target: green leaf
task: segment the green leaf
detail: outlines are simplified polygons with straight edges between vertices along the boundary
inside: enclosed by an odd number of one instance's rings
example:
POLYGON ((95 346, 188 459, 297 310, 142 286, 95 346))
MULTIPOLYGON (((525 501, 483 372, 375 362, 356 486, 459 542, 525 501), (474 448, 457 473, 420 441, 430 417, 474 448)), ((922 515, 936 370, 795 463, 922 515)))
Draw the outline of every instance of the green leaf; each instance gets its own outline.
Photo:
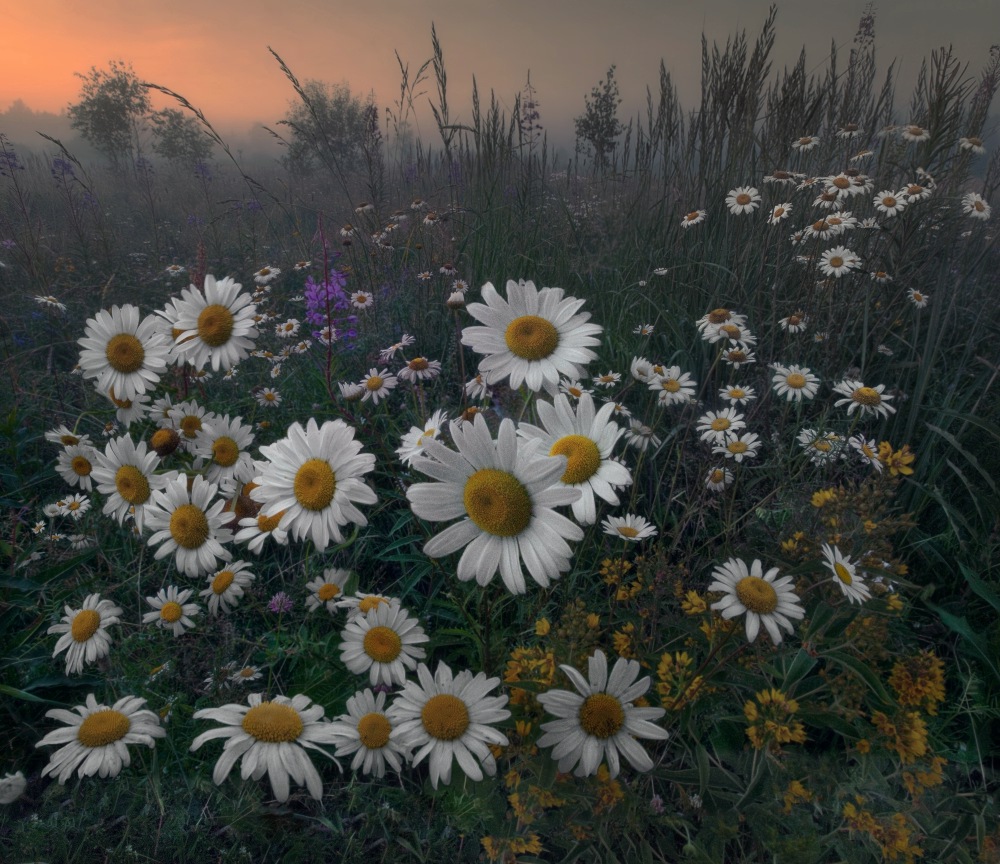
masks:
POLYGON ((888 703, 893 701, 881 680, 875 672, 863 662, 843 651, 827 652, 824 656, 827 661, 839 664, 858 676, 882 702, 888 703))
POLYGON ((960 562, 959 567, 964 577, 969 585, 977 595, 988 602, 995 609, 1000 613, 1000 595, 996 588, 984 581, 968 567, 964 564, 960 562))
POLYGON ((0 684, 0 694, 2 694, 29 702, 53 705, 62 705, 63 703, 45 699, 23 690, 8 685, 0 684))

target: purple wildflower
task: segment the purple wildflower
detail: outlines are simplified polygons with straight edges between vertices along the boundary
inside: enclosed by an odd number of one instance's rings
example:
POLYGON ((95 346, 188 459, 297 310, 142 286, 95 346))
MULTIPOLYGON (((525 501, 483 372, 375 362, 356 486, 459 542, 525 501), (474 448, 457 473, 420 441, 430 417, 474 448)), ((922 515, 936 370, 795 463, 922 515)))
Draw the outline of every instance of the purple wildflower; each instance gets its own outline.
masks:
POLYGON ((280 614, 288 612, 292 609, 294 604, 291 598, 284 591, 279 591, 271 598, 268 604, 268 609, 273 613, 280 614))

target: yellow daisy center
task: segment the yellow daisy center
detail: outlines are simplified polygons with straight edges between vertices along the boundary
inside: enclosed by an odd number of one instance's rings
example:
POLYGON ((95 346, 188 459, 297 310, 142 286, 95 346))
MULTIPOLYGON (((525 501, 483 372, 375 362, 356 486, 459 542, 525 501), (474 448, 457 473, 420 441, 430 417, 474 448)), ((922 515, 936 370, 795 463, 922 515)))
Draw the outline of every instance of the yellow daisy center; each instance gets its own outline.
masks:
POLYGON ((616 698, 606 693, 595 693, 585 698, 579 710, 579 717, 581 728, 589 735, 602 739, 606 739, 612 737, 623 727, 625 720, 624 710, 620 701, 616 698))
POLYGON ((292 706, 270 702, 263 702, 249 709, 242 721, 241 726, 246 733, 260 741, 275 743, 296 741, 302 733, 304 726, 300 715, 292 706))
POLYGON ((150 488, 148 480, 138 468, 132 465, 123 465, 117 470, 115 478, 116 490, 123 500, 132 505, 140 505, 145 503, 150 495, 150 488))
POLYGON ((779 206, 774 208, 773 214, 773 218, 777 219, 784 215, 785 211, 784 207, 779 206))
POLYGON ((820 439, 812 442, 812 447, 821 452, 830 452, 832 449, 832 444, 828 440, 820 439))
POLYGON ((853 581, 853 577, 847 567, 843 563, 839 562, 834 563, 834 571, 838 578, 846 585, 851 585, 853 581))
POLYGON ((813 139, 810 137, 801 137, 798 142, 801 146, 805 146, 811 143, 813 139))
POLYGON ((754 576, 748 576, 741 579, 736 585, 736 595, 740 602, 749 610, 758 614, 768 614, 774 611, 778 605, 778 598, 777 593, 771 584, 762 578, 754 576))
POLYGON ((85 609, 80 611, 75 615, 71 624, 71 634, 74 641, 78 643, 83 643, 88 641, 96 632, 99 629, 101 621, 100 615, 97 611, 89 609, 85 609))
POLYGON ((76 436, 69 434, 60 436, 60 440, 63 445, 67 447, 76 445, 79 443, 80 439, 76 436))
POLYGON ((846 189, 850 187, 851 183, 848 177, 844 177, 839 176, 833 179, 833 185, 840 189, 846 189))
POLYGON ((325 583, 319 587, 316 593, 318 598, 323 602, 327 602, 337 597, 340 593, 340 587, 333 583, 325 583))
POLYGON ((621 525, 616 528, 619 534, 627 538, 635 538, 639 533, 637 529, 631 526, 625 525, 621 525))
POLYGON ((550 450, 549 456, 563 455, 567 457, 567 467, 561 478, 562 483, 571 485, 584 482, 594 475, 600 467, 601 461, 600 453, 595 442, 586 436, 580 435, 568 435, 557 440, 550 450))
POLYGON ((661 385, 664 390, 671 393, 676 393, 682 388, 678 380, 672 378, 661 381, 661 385))
POLYGON ((985 212, 985 204, 981 201, 974 201, 973 204, 973 208, 978 212, 985 212))
POLYGON ((701 214, 697 211, 691 211, 684 217, 688 221, 694 221, 698 219, 701 214))
POLYGON ((210 530, 208 520, 203 510, 194 504, 185 504, 176 508, 172 513, 169 525, 171 536, 178 545, 186 549, 196 549, 202 546, 208 538, 210 530))
POLYGON ((741 440, 735 440, 728 443, 727 446, 728 451, 734 454, 739 454, 747 452, 748 448, 748 444, 741 440))
POLYGON ((368 378, 365 383, 366 388, 370 391, 376 391, 382 388, 384 384, 384 380, 381 376, 375 375, 368 378))
POLYGON ((92 465, 90 461, 84 457, 78 455, 73 458, 71 464, 72 470, 79 476, 88 476, 92 471, 92 465))
POLYGON ((740 338, 741 334, 741 329, 737 326, 733 324, 725 324, 719 327, 720 332, 725 334, 731 339, 735 340, 740 338))
POLYGON ((875 389, 868 387, 861 387, 853 391, 852 395, 852 399, 859 404, 867 406, 877 406, 882 402, 880 394, 875 389))
POLYGON ((221 436, 213 442, 212 447, 213 461, 217 464, 223 467, 229 467, 235 464, 239 457, 240 453, 239 445, 231 437, 225 436, 221 436))
POLYGON ((452 694, 440 694, 430 698, 425 704, 421 712, 421 717, 424 728, 430 736, 439 740, 452 741, 462 737, 470 723, 468 708, 462 700, 452 694))
POLYGON ((388 602, 386 599, 378 596, 370 595, 368 597, 362 598, 358 605, 358 609, 362 614, 366 614, 384 604, 388 602))
POLYGON ((525 315, 514 319, 507 327, 505 333, 505 341, 512 353, 518 357, 531 361, 536 361, 547 357, 553 353, 559 344, 559 335, 554 325, 546 319, 535 315, 525 315))
POLYGON ((391 725, 384 715, 380 713, 374 712, 365 715, 358 720, 358 732, 360 741, 367 749, 380 749, 388 743, 392 729, 391 725))
POLYGON ((84 718, 77 731, 77 740, 86 747, 93 748, 103 747, 121 739, 127 735, 131 727, 131 723, 128 717, 121 712, 111 709, 105 709, 93 713, 84 718))
POLYGON ((197 327, 198 334, 202 341, 211 347, 218 347, 224 345, 230 340, 234 327, 234 318, 229 308, 221 304, 212 304, 205 307, 199 315, 197 327))
POLYGON ((746 393, 743 389, 739 388, 733 388, 728 391, 729 396, 734 399, 741 399, 745 397, 746 393))
POLYGON ((750 195, 746 193, 741 193, 735 197, 736 203, 739 205, 745 205, 749 204, 752 200, 750 195))
POLYGON ((180 620, 183 616, 183 609, 181 605, 175 601, 167 601, 162 607, 160 611, 160 616, 162 620, 172 624, 180 620))
POLYGON ((786 376, 786 382, 787 386, 793 389, 802 389, 807 383, 806 377, 799 373, 792 373, 786 376))
POLYGON ((729 310, 721 308, 717 308, 708 312, 707 316, 709 323, 718 325, 719 324, 723 324, 731 318, 729 310))
POLYGON ((819 220, 814 222, 810 229, 817 233, 821 233, 829 230, 830 226, 826 220, 819 220))
POLYGON ((471 475, 466 482, 463 495, 464 506, 469 516, 480 529, 496 536, 507 537, 520 535, 530 523, 532 512, 532 502, 527 490, 513 474, 497 469, 480 469, 471 475))
POLYGON ((711 421, 710 427, 714 431, 719 432, 730 428, 731 424, 730 420, 725 417, 717 417, 711 421))
POLYGON ((412 371, 422 371, 429 368, 429 364, 426 358, 419 357, 409 361, 408 366, 412 371))
POLYGON ((897 199, 892 196, 887 196, 882 199, 882 205, 888 208, 892 208, 895 207, 897 203, 897 199))
POLYGON ((180 442, 179 436, 175 430, 171 429, 159 429, 153 435, 150 440, 150 445, 159 456, 164 456, 174 451, 180 442))
POLYGON ((369 629, 364 637, 363 646, 367 655, 377 662, 382 663, 390 663, 398 657, 402 650, 402 643, 398 634, 388 626, 377 626, 369 629))
POLYGON ((829 265, 833 268, 839 268, 844 265, 844 261, 843 257, 839 256, 832 256, 829 260, 829 265))
POLYGON ((721 483, 724 479, 725 475, 722 469, 714 469, 709 477, 709 481, 713 483, 721 483))
POLYGON ((732 362, 744 362, 747 358, 747 354, 743 351, 739 349, 734 349, 727 352, 726 353, 727 358, 732 362))
POLYGON ((233 571, 227 570, 221 570, 214 578, 211 584, 211 590, 216 595, 222 595, 233 583, 235 579, 235 575, 233 571))
POLYGON ((336 489, 336 476, 326 460, 315 458, 304 462, 296 473, 293 486, 296 499, 303 508, 312 511, 323 511, 330 503, 334 497, 336 489))
POLYGON ((282 518, 286 511, 283 510, 272 516, 258 515, 257 522, 258 530, 264 533, 269 533, 275 530, 278 526, 282 518))
POLYGON ((127 374, 133 373, 139 370, 143 365, 145 353, 141 342, 135 335, 122 333, 114 336, 109 340, 106 346, 106 357, 109 364, 116 371, 127 374))
POLYGON ((196 415, 186 415, 180 421, 179 426, 181 430, 187 438, 195 438, 198 432, 203 428, 201 418, 196 415))

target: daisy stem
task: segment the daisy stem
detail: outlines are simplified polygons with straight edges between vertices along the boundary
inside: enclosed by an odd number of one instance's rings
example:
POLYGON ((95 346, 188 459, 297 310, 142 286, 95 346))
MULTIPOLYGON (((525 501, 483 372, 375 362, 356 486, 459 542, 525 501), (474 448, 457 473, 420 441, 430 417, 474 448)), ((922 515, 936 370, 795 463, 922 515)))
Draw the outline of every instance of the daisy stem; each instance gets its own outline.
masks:
POLYGON ((462 329, 460 325, 458 311, 456 308, 453 312, 455 327, 456 349, 459 363, 460 381, 460 385, 462 393, 462 403, 464 407, 467 398, 465 390, 466 372, 464 357, 464 353, 461 338, 461 333, 462 329))

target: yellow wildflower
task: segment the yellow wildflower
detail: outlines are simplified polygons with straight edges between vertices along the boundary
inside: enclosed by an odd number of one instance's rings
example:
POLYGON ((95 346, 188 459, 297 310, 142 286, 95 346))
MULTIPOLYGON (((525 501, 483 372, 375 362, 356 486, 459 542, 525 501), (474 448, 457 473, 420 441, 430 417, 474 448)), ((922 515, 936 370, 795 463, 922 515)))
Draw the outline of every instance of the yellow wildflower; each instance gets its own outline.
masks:
POLYGON ((789 784, 783 796, 784 804, 784 813, 789 815, 793 806, 800 803, 807 803, 813 799, 813 793, 807 789, 799 780, 792 780, 789 784))
POLYGON ((925 703, 924 710, 931 715, 937 714, 937 705, 945 699, 944 664, 930 649, 911 657, 902 659, 896 662, 889 677, 889 682, 895 692, 900 705, 921 707, 925 703))
POLYGON ((906 765, 927 754, 927 738, 928 734, 925 722, 917 712, 905 712, 898 716, 895 723, 884 712, 875 712, 872 717, 872 721, 881 734, 889 739, 885 744, 886 748, 897 753, 902 763, 906 765))
POLYGON ((816 508, 821 508, 827 504, 837 499, 837 490, 833 488, 815 491, 811 498, 811 505, 816 508))
POLYGON ((791 719, 798 710, 798 703, 793 699, 789 699, 779 690, 773 688, 756 693, 756 701, 750 700, 745 703, 744 712, 748 725, 746 733, 755 749, 762 749, 766 747, 773 752, 779 752, 782 744, 793 743, 805 743, 806 735, 803 724, 799 721, 791 719))
POLYGON ((542 637, 549 634, 551 627, 551 622, 546 618, 544 617, 537 620, 535 624, 535 635, 542 637))

